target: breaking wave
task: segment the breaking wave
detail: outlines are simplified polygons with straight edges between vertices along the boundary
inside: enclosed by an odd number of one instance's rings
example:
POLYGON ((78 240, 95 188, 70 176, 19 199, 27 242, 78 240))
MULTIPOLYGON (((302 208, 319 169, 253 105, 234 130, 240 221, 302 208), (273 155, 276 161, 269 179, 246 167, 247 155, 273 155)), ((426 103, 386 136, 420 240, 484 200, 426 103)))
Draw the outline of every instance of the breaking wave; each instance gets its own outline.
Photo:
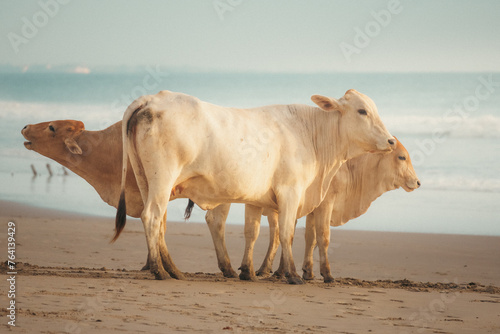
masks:
MULTIPOLYGON (((87 105, 67 103, 39 103, 8 101, 0 101, 0 119, 24 120, 29 123, 34 123, 59 119, 74 119, 81 120, 94 129, 101 129, 122 119, 123 113, 128 105, 127 101, 118 100, 109 104, 91 104, 87 105)), ((382 117, 384 122, 391 133, 418 136, 431 136, 435 133, 457 138, 500 138, 500 117, 492 114, 486 114, 464 118, 457 116, 444 117, 440 116, 390 115, 382 117)))
POLYGON ((452 117, 416 116, 394 116, 384 117, 383 121, 391 132, 417 136, 431 136, 437 133, 439 136, 444 135, 457 138, 500 138, 500 117, 490 114, 464 118, 456 116, 452 117))
POLYGON ((112 104, 88 105, 65 103, 38 103, 10 101, 0 101, 0 120, 6 120, 23 121, 30 124, 54 120, 69 119, 82 120, 88 129, 91 125, 92 130, 102 129, 122 119, 124 113, 127 105, 118 101, 112 104))
POLYGON ((456 191, 468 191, 477 192, 500 193, 500 179, 484 178, 469 176, 431 176, 421 175, 422 185, 422 189, 433 190, 456 191))

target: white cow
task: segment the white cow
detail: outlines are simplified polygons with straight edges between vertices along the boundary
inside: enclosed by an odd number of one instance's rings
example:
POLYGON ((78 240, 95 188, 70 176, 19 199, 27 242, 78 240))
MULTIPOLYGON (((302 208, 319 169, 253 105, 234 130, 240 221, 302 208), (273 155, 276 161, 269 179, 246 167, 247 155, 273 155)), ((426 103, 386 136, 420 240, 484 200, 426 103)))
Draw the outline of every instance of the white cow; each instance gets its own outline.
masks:
POLYGON ((306 217, 306 242, 303 266, 303 279, 312 279, 313 251, 317 242, 320 258, 320 272, 326 283, 334 280, 331 274, 328 256, 328 248, 330 240, 330 226, 340 226, 365 213, 373 202, 385 192, 397 189, 400 187, 409 192, 419 188, 421 184, 412 165, 409 153, 398 140, 396 149, 391 154, 367 154, 346 162, 338 172, 331 185, 327 195, 321 205, 306 217))
MULTIPOLYGON (((373 201, 384 193, 401 187, 409 192, 420 187, 420 182, 411 163, 409 154, 403 145, 396 139, 396 148, 390 153, 366 154, 349 160, 341 166, 331 183, 326 196, 323 201, 314 211, 307 215, 306 224, 306 246, 303 267, 303 279, 312 279, 313 251, 318 241, 321 264, 321 273, 326 283, 334 280, 331 274, 327 252, 330 239, 330 226, 339 226, 365 213, 373 201)), ((241 272, 239 278, 246 280, 256 279, 253 269, 253 249, 259 233, 261 215, 267 216, 270 230, 270 239, 267 253, 257 275, 266 275, 272 272, 272 264, 279 245, 278 224, 278 216, 276 212, 252 206, 245 206, 245 236, 246 240, 244 256, 240 268, 241 272)), ((220 269, 226 277, 234 277, 235 273, 231 265, 225 244, 224 235, 224 227, 231 204, 224 204, 206 213, 206 220, 212 234, 220 269)), ((275 273, 279 277, 282 273, 282 264, 275 273)))
MULTIPOLYGON (((275 105, 249 109, 239 109, 217 106, 184 94, 164 91, 154 95, 140 97, 127 108, 122 122, 123 150, 123 173, 122 188, 124 190, 129 158, 144 202, 144 209, 141 217, 144 225, 150 257, 150 269, 158 280, 168 277, 162 265, 160 254, 168 254, 160 222, 166 211, 169 198, 189 198, 204 210, 212 209, 223 203, 238 202, 279 211, 279 231, 283 254, 283 271, 289 283, 303 283, 296 272, 291 249, 295 220, 313 211, 322 201, 333 177, 343 162, 369 151, 375 152, 392 151, 396 141, 388 132, 380 119, 374 101, 355 90, 349 90, 342 98, 338 99, 315 95, 311 98, 320 108, 303 105, 275 105)), ((125 194, 122 190, 117 213, 115 240, 125 225, 125 194)))

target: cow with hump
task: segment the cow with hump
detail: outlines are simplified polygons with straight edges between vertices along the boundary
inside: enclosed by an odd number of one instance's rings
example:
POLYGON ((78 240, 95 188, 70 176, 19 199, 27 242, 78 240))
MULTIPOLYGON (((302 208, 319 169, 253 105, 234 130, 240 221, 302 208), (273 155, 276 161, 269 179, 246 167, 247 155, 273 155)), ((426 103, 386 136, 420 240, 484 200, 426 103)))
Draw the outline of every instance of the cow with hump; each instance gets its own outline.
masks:
MULTIPOLYGON (((321 274, 326 282, 332 282, 334 278, 331 274, 327 254, 330 238, 330 226, 339 226, 365 213, 373 201, 384 193, 401 187, 408 192, 412 191, 420 187, 420 182, 412 165, 409 154, 404 146, 396 138, 396 148, 390 153, 368 153, 349 160, 341 166, 331 183, 323 202, 312 212, 306 217, 306 245, 303 267, 303 278, 308 280, 313 279, 312 269, 313 265, 313 250, 318 244, 321 263, 321 274)), ((278 213, 274 211, 247 205, 245 209, 245 248, 244 255, 240 268, 241 272, 239 278, 245 280, 255 280, 257 275, 264 276, 272 273, 272 264, 279 245, 278 213), (261 215, 267 216, 270 230, 270 239, 267 253, 261 266, 255 274, 253 267, 253 249, 259 234, 261 215)), ((219 266, 224 275, 230 277, 233 271, 225 244, 224 229, 229 209, 231 204, 224 204, 206 213, 206 221, 212 234, 219 266)), ((275 273, 275 276, 282 276, 282 264, 275 273)))
POLYGON ((336 172, 345 161, 367 152, 391 152, 395 145, 395 140, 389 133, 380 119, 375 103, 367 96, 351 89, 338 99, 315 95, 311 99, 318 107, 303 105, 273 105, 249 109, 226 108, 208 103, 188 95, 166 91, 138 98, 126 110, 122 123, 123 155, 122 187, 116 220, 115 240, 124 227, 126 216, 126 187, 129 159, 144 203, 142 216, 150 257, 150 269, 157 279, 165 279, 167 274, 162 265, 163 256, 168 253, 161 221, 166 214, 169 199, 188 198, 206 211, 224 203, 238 202, 279 212, 279 237, 282 248, 283 273, 291 284, 304 283, 296 272, 291 247, 296 219, 312 212, 322 201, 336 172), (266 145, 255 145, 261 139, 265 138, 266 145))
POLYGON ((422 186, 413 167, 409 153, 403 145, 397 140, 396 150, 389 154, 367 154, 348 161, 342 166, 333 180, 326 196, 320 206, 306 217, 306 242, 303 266, 303 278, 308 280, 314 277, 312 273, 313 261, 313 250, 318 244, 320 259, 320 272, 325 282, 330 282, 334 280, 331 274, 328 256, 328 248, 330 240, 330 226, 341 226, 349 221, 366 213, 372 202, 384 193, 401 187, 408 193, 422 186))

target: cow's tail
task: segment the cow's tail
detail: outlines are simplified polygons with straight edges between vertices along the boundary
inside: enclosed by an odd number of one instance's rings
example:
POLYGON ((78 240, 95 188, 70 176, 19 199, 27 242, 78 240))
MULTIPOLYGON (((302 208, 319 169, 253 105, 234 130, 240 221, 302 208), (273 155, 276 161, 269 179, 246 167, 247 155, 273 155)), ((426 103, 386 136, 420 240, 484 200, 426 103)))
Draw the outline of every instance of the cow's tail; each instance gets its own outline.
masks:
POLYGON ((184 217, 185 220, 188 220, 190 217, 195 203, 190 199, 189 198, 188 204, 185 210, 184 217))
POLYGON ((136 122, 133 120, 136 113, 142 109, 143 105, 136 100, 127 108, 122 121, 122 135, 123 151, 122 170, 121 189, 115 222, 115 233, 111 242, 116 241, 124 228, 126 223, 126 208, 125 191, 127 171, 128 164, 129 136, 134 136, 136 122))

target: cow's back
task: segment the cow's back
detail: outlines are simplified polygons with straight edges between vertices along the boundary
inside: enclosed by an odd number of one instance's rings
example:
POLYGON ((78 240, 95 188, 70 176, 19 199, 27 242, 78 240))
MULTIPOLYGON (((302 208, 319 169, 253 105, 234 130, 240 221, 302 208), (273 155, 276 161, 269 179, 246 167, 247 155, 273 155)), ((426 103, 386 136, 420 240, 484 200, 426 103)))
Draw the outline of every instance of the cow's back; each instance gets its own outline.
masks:
POLYGON ((174 161, 183 168, 178 180, 179 189, 186 190, 179 196, 192 198, 197 204, 209 202, 215 193, 221 198, 231 202, 258 202, 267 207, 275 205, 275 199, 272 193, 273 182, 285 183, 284 178, 291 177, 298 173, 290 173, 289 168, 301 169, 305 160, 314 160, 313 149, 304 144, 303 132, 297 130, 297 124, 287 105, 276 105, 250 109, 228 108, 211 104, 181 93, 162 92, 156 95, 144 97, 142 101, 136 101, 144 107, 135 116, 137 120, 137 139, 145 141, 140 144, 143 150, 141 159, 146 160, 151 156, 162 155, 161 161, 174 161))

